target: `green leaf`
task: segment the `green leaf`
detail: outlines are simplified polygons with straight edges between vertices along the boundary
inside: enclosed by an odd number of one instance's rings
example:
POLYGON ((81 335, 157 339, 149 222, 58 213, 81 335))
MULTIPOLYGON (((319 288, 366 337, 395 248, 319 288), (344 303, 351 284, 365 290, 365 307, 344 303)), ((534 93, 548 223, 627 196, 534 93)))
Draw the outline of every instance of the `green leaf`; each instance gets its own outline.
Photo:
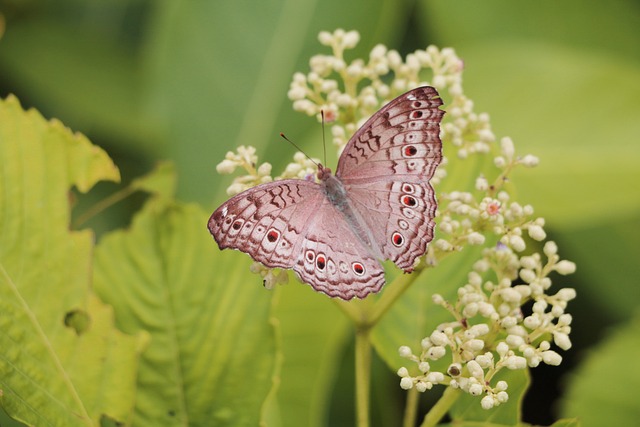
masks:
POLYGON ((568 391, 562 402, 562 414, 567 417, 579 417, 585 427, 593 426, 614 425, 627 426, 636 425, 640 416, 640 409, 637 398, 637 391, 640 386, 640 369, 635 356, 640 353, 640 312, 627 325, 621 325, 610 331, 608 338, 589 353, 578 370, 570 375, 568 391))
POLYGON ((299 142, 305 130, 314 129, 309 155, 317 156, 322 152, 320 130, 317 121, 294 112, 286 94, 294 71, 307 72, 309 57, 319 53, 328 54, 330 50, 318 42, 317 36, 320 30, 332 31, 339 27, 359 30, 363 39, 352 57, 365 57, 373 45, 401 35, 399 29, 412 1, 355 0, 348 3, 338 0, 312 1, 276 0, 267 2, 158 2, 150 21, 145 62, 151 105, 158 122, 167 124, 168 157, 174 159, 180 173, 179 194, 202 201, 211 199, 214 193, 221 199, 230 179, 216 176, 215 165, 222 160, 226 152, 244 144, 257 147, 262 161, 272 162, 275 172, 288 163, 295 152, 277 136, 281 130, 299 142), (207 196, 202 191, 202 182, 212 183, 207 196))
POLYGON ((300 426, 318 427, 326 425, 333 384, 339 368, 343 349, 351 331, 346 318, 333 301, 322 294, 312 291, 308 285, 299 283, 291 274, 290 284, 278 290, 278 302, 276 311, 282 335, 282 343, 283 363, 278 392, 278 403, 282 418, 281 426, 300 426))
POLYGON ((273 386, 273 376, 276 371, 276 343, 275 328, 271 315, 271 295, 262 288, 259 277, 248 273, 249 258, 232 251, 220 252, 206 229, 207 214, 197 206, 171 203, 165 199, 153 199, 135 216, 130 230, 114 232, 104 237, 96 250, 95 289, 101 297, 114 306, 119 326, 126 331, 149 330, 152 340, 149 349, 144 353, 139 372, 134 425, 172 426, 182 425, 197 426, 256 426, 261 418, 262 405, 273 386))
POLYGON ((549 427, 580 427, 583 425, 580 419, 576 418, 572 418, 570 419, 562 419, 557 421, 549 427))
POLYGON ((173 162, 163 161, 158 163, 154 169, 144 176, 135 179, 131 182, 130 186, 132 190, 137 190, 144 191, 159 196, 167 198, 172 198, 175 196, 176 182, 176 176, 175 167, 173 162))
POLYGON ((138 356, 145 342, 144 333, 134 337, 124 335, 114 327, 113 312, 90 292, 93 237, 91 231, 69 232, 70 210, 68 196, 70 186, 74 185, 81 191, 87 191, 99 180, 119 180, 118 171, 104 151, 93 145, 82 135, 73 134, 57 120, 47 121, 35 110, 23 111, 16 98, 10 97, 0 103, 0 244, 0 404, 9 415, 29 425, 66 426, 96 426, 103 415, 124 421, 130 418, 135 390, 135 377, 138 356))

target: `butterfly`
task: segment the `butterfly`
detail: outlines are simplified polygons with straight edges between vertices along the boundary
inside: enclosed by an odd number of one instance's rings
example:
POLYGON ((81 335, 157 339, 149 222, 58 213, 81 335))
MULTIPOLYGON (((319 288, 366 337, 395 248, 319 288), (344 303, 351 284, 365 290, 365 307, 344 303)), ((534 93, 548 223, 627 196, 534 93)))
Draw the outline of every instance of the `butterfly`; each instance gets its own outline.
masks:
POLYGON ((317 175, 319 182, 291 179, 271 182, 251 188, 231 198, 214 211, 208 222, 208 228, 220 249, 231 248, 247 253, 255 260, 271 268, 293 269, 302 281, 310 285, 317 291, 346 300, 365 297, 380 290, 385 283, 384 272, 379 260, 391 260, 408 274, 413 270, 415 259, 424 255, 434 234, 436 205, 435 193, 430 181, 442 159, 442 145, 440 137, 440 123, 444 114, 440 107, 443 103, 434 87, 425 86, 411 90, 389 102, 371 117, 349 140, 339 159, 335 174, 319 163, 317 175))

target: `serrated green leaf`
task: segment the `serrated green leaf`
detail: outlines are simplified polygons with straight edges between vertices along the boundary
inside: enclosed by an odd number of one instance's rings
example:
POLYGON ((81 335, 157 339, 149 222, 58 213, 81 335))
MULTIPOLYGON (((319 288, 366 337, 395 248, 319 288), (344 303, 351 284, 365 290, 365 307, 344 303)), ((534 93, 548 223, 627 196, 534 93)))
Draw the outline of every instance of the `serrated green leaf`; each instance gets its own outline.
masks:
POLYGON ((58 121, 47 122, 36 110, 23 111, 16 98, 10 97, 0 103, 0 248, 0 403, 9 415, 30 425, 57 426, 96 426, 103 414, 122 421, 128 420, 132 409, 137 359, 145 340, 143 334, 136 337, 126 336, 115 329, 112 310, 97 300, 90 290, 93 237, 90 231, 70 232, 69 227, 70 209, 68 197, 69 187, 74 185, 81 191, 87 191, 99 180, 119 180, 118 171, 105 152, 93 145, 82 135, 73 134, 58 121))
POLYGON ((585 427, 593 426, 614 425, 627 426, 636 425, 640 416, 640 407, 638 406, 637 391, 640 386, 640 366, 636 361, 636 355, 640 353, 640 313, 635 316, 628 324, 619 326, 612 330, 607 339, 591 351, 577 371, 570 375, 567 393, 562 402, 562 414, 566 417, 579 417, 585 427))
POLYGON ((126 331, 149 330, 152 341, 141 362, 138 381, 139 389, 136 399, 135 425, 168 426, 246 426, 256 426, 261 418, 262 406, 273 385, 272 377, 276 369, 275 333, 271 318, 271 295, 262 288, 259 277, 248 273, 249 258, 232 251, 220 252, 206 229, 207 214, 195 205, 174 204, 162 199, 153 199, 135 216, 130 230, 114 232, 104 237, 96 251, 95 288, 99 295, 115 307, 119 326, 126 331))

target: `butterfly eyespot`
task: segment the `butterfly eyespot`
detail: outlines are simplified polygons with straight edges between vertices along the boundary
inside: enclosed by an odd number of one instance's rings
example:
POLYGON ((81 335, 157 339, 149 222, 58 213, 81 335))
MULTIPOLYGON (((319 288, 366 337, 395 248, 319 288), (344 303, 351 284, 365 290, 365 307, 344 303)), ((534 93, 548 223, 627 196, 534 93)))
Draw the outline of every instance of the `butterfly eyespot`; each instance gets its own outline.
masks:
POLYGON ((415 109, 420 108, 423 106, 422 102, 415 100, 411 105, 411 107, 415 109))
POLYGON ((419 110, 414 110, 416 111, 412 111, 409 116, 412 119, 419 119, 423 117, 423 111, 419 110))
POLYGON ((318 270, 322 271, 325 269, 326 265, 326 259, 324 255, 321 254, 316 257, 316 266, 318 269, 318 270))
POLYGON ((402 246, 405 240, 403 236, 399 233, 398 232, 394 232, 392 236, 392 243, 397 247, 398 247, 402 246))
POLYGON ((312 263, 315 259, 315 252, 314 252, 311 250, 307 250, 305 254, 305 257, 308 262, 312 263))
POLYGON ((237 220, 233 223, 232 228, 237 231, 241 229, 242 228, 243 220, 237 220))
POLYGON ((412 160, 407 162, 407 167, 409 170, 413 170, 415 169, 417 164, 416 162, 412 160))
POLYGON ((358 276, 362 276, 364 274, 365 270, 363 263, 355 262, 353 263, 352 264, 352 269, 354 273, 358 276))
POLYGON ((415 156, 418 152, 417 148, 415 146, 411 145, 404 146, 403 153, 405 157, 411 157, 415 156))
POLYGON ((232 223, 233 219, 232 217, 228 217, 225 221, 226 226, 227 225, 230 225, 232 223))
POLYGON ((398 221, 398 225, 401 229, 406 230, 409 228, 409 225, 407 221, 401 219, 398 221))
POLYGON ((271 229, 267 234, 267 240, 271 243, 275 243, 273 242, 277 241, 280 236, 280 233, 276 230, 271 229))
POLYGON ((402 191, 405 193, 409 194, 413 194, 415 190, 414 186, 410 184, 406 183, 405 182, 402 186, 402 191))
POLYGON ((401 197, 401 201, 402 205, 409 207, 413 207, 417 205, 418 203, 417 199, 415 197, 407 195, 405 195, 401 197))
POLYGON ((411 219, 415 218, 416 215, 414 210, 410 208, 406 207, 402 209, 402 212, 405 217, 411 219))
POLYGON ((341 272, 345 274, 348 272, 348 265, 344 261, 340 261, 338 267, 341 272))

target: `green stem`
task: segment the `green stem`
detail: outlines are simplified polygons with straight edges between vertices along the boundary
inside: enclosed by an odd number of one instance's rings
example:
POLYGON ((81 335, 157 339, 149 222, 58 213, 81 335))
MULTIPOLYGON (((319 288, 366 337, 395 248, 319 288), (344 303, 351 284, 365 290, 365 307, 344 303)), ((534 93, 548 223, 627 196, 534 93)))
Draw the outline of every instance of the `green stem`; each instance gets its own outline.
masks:
POLYGON ((377 324, 384 315, 404 293, 416 279, 417 275, 404 274, 404 275, 397 277, 392 283, 387 285, 384 293, 374 306, 370 318, 370 324, 373 325, 377 324))
POLYGON ((371 373, 371 351, 370 332, 371 330, 369 326, 356 327, 355 348, 356 402, 356 425, 359 427, 369 427, 370 423, 369 418, 369 400, 371 373))
POLYGON ((125 188, 114 193, 95 204, 86 211, 75 220, 72 227, 73 229, 77 229, 83 224, 90 219, 101 212, 132 194, 136 190, 129 186, 125 188))
POLYGON ((403 427, 411 427, 415 426, 415 421, 417 417, 417 413, 419 398, 419 393, 415 387, 409 390, 407 394, 407 398, 403 422, 403 427))
POLYGON ((436 426, 441 419, 446 415, 452 406, 461 395, 462 392, 458 389, 455 389, 447 386, 443 394, 436 404, 432 407, 426 415, 420 427, 431 427, 436 426))

